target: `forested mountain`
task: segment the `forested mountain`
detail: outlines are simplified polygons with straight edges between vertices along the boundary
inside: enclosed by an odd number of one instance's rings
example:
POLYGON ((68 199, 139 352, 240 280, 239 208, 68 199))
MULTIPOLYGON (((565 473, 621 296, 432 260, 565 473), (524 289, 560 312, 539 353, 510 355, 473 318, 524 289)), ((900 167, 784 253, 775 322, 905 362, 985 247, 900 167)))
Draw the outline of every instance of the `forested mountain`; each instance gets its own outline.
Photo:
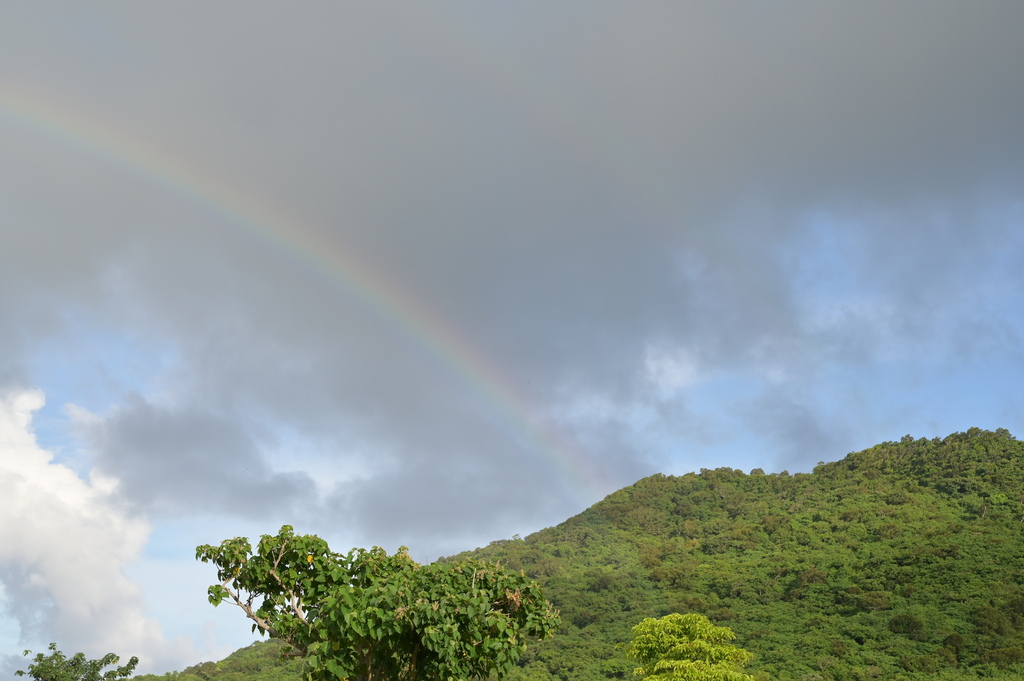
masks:
MULTIPOLYGON (((542 582, 547 597, 562 611, 563 630, 554 638, 531 647, 515 679, 583 681, 631 677, 631 665, 616 644, 628 640, 631 627, 643 618, 677 612, 698 612, 735 631, 738 644, 757 656, 748 671, 763 679, 804 680, 1024 678, 1024 446, 1003 429, 993 432, 975 429, 941 438, 884 443, 803 474, 745 472, 724 468, 675 477, 655 475, 617 492, 576 517, 523 539, 500 541, 468 554, 524 571, 542 582)), ((196 670, 196 678, 229 678, 196 670)))
POLYGON ((1024 496, 1024 445, 1005 431, 968 430, 940 440, 910 439, 882 444, 801 475, 749 473, 724 468, 676 477, 656 475, 617 492, 577 517, 518 541, 496 542, 475 554, 520 568, 542 581, 547 596, 562 610, 564 632, 532 649, 522 674, 530 678, 596 679, 629 676, 629 664, 613 644, 627 639, 630 627, 644 617, 677 612, 699 612, 737 632, 737 643, 757 655, 750 670, 774 679, 953 678, 998 674, 1005 678, 1024 679, 1024 496))

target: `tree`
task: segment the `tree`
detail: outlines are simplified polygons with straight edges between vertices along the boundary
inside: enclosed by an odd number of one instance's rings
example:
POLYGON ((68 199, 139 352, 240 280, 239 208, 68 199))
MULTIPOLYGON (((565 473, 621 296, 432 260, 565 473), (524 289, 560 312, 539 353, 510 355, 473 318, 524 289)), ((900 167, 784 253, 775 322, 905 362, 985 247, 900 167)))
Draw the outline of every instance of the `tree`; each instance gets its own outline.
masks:
POLYGON ((309 681, 344 678, 365 681, 453 680, 502 675, 514 666, 524 651, 528 637, 546 638, 558 627, 558 616, 535 582, 495 564, 472 560, 421 565, 412 560, 404 547, 392 556, 378 546, 370 550, 354 549, 345 555, 332 552, 324 540, 314 535, 296 535, 291 526, 283 526, 276 536, 264 535, 254 552, 247 538, 227 539, 218 546, 197 546, 196 558, 217 567, 219 584, 208 587, 209 600, 215 607, 226 600, 241 608, 257 631, 288 643, 285 655, 306 657, 309 681))
MULTIPOLYGON (((132 657, 126 665, 101 673, 104 667, 117 664, 120 657, 110 652, 99 660, 87 660, 83 652, 77 653, 69 659, 60 651, 56 649, 56 643, 49 643, 51 654, 46 656, 39 652, 28 667, 27 674, 37 681, 108 681, 131 677, 138 662, 138 657, 132 657)), ((14 673, 18 676, 27 675, 25 670, 19 670, 14 673)), ((32 651, 26 650, 23 655, 28 655, 32 651)))
POLYGON ((752 654, 729 643, 736 635, 728 628, 713 625, 704 615, 675 613, 658 619, 648 618, 632 628, 632 640, 627 647, 627 654, 641 666, 634 671, 635 675, 652 677, 657 681, 753 681, 753 677, 739 671, 753 659, 752 654))

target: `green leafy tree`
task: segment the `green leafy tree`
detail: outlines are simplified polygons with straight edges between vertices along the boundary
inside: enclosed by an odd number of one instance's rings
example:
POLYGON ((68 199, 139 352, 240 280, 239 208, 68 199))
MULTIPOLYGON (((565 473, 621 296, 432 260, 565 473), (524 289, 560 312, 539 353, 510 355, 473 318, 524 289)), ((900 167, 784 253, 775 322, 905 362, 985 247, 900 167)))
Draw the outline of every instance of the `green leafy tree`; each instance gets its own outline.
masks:
POLYGON ((658 681, 753 681, 753 677, 739 671, 752 660, 753 655, 729 643, 736 635, 728 628, 713 625, 707 617, 697 614, 671 614, 658 619, 648 618, 632 628, 633 639, 627 646, 627 654, 640 665, 634 673, 640 676, 652 677, 658 681))
MULTIPOLYGON (((69 658, 56 648, 56 643, 50 643, 49 648, 51 654, 38 653, 28 667, 27 671, 19 670, 14 673, 18 676, 28 676, 37 681, 106 681, 131 677, 138 662, 138 657, 132 657, 126 665, 103 672, 103 668, 112 665, 116 665, 120 658, 112 652, 97 660, 89 660, 80 652, 69 658)), ((26 650, 23 655, 29 655, 32 651, 26 650)))
POLYGON ((277 535, 263 535, 255 551, 245 537, 197 547, 197 559, 217 566, 219 583, 208 588, 209 600, 215 607, 225 601, 238 605, 252 622, 254 630, 286 642, 285 655, 306 657, 308 680, 351 679, 358 681, 385 681, 450 680, 502 676, 518 662, 530 637, 547 638, 559 624, 559 617, 533 580, 494 564, 474 560, 418 565, 402 547, 394 556, 377 547, 340 554, 332 552, 324 540, 314 535, 296 535, 291 526, 283 526, 277 535))

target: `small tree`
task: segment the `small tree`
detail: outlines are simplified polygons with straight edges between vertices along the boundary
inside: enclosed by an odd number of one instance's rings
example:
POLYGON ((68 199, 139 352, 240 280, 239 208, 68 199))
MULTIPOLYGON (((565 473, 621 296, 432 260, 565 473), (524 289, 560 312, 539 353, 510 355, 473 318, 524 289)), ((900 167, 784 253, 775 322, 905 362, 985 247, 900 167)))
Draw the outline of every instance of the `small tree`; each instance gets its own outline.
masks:
POLYGON ((276 536, 264 535, 254 552, 247 538, 227 539, 218 546, 197 546, 197 559, 216 565, 219 584, 209 587, 209 600, 215 607, 226 600, 238 606, 253 623, 253 630, 283 640, 289 646, 285 654, 307 658, 307 680, 352 679, 359 681, 384 681, 451 680, 503 675, 520 659, 528 637, 545 638, 553 633, 559 618, 534 581, 499 566, 471 560, 427 565, 416 564, 403 548, 393 556, 378 547, 341 554, 332 552, 325 541, 314 535, 296 535, 290 526, 284 526, 276 536))
MULTIPOLYGON (((38 653, 26 671, 20 669, 14 673, 18 676, 28 675, 37 681, 108 681, 131 677, 138 662, 138 657, 132 657, 127 665, 103 672, 104 667, 117 664, 120 658, 113 653, 109 653, 99 660, 87 660, 83 652, 77 653, 69 659, 60 651, 56 649, 56 643, 50 643, 49 648, 52 654, 44 656, 43 653, 38 653)), ((29 655, 32 651, 26 650, 23 655, 29 655)))
POLYGON ((651 677, 656 681, 753 681, 753 677, 740 671, 754 658, 752 654, 729 643, 736 635, 728 628, 713 625, 705 616, 697 614, 672 614, 658 619, 648 618, 632 628, 632 640, 627 647, 627 654, 641 666, 634 670, 635 675, 651 677))

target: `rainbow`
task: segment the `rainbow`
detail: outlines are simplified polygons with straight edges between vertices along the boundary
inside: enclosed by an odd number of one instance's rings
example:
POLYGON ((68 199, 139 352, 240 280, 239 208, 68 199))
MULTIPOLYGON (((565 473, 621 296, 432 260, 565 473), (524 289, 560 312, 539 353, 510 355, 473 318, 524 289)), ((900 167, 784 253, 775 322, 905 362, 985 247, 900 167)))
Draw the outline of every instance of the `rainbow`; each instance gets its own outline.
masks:
POLYGON ((578 483, 579 501, 588 504, 615 488, 609 478, 591 462, 588 456, 535 408, 512 378, 424 300, 363 264, 336 239, 330 239, 218 178, 205 174, 196 164, 181 160, 147 140, 133 138, 77 113, 60 102, 48 101, 36 93, 7 85, 0 88, 0 120, 22 131, 30 131, 123 170, 167 194, 172 195, 220 219, 273 250, 314 267, 325 283, 355 300, 413 342, 473 390, 521 440, 536 465, 545 467, 547 472, 578 483))

